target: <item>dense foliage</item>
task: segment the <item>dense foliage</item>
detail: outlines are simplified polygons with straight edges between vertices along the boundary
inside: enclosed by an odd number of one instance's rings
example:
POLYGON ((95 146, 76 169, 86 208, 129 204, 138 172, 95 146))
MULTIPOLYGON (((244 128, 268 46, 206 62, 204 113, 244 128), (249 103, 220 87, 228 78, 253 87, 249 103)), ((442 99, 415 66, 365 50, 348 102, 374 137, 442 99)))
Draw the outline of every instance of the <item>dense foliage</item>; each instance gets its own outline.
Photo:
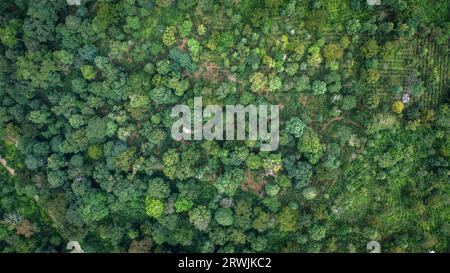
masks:
POLYGON ((0 9, 0 252, 65 252, 68 241, 78 241, 85 252, 366 252, 367 242, 379 241, 383 252, 441 252, 450 250, 450 190, 449 186, 450 110, 448 103, 449 71, 450 1, 382 0, 381 6, 369 6, 366 0, 219 0, 81 0, 81 6, 70 5, 64 0, 1 0, 0 9), (171 108, 178 103, 192 106, 195 96, 201 96, 204 104, 280 105, 280 148, 272 152, 260 152, 261 141, 174 141, 170 135, 172 123, 171 108))

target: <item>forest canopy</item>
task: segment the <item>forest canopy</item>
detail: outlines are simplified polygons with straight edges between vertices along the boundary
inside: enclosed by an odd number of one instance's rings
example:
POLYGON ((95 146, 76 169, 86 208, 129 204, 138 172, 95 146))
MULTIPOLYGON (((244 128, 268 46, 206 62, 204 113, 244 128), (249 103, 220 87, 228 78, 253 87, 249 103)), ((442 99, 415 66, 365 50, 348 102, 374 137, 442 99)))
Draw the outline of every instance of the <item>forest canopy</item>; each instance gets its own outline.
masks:
POLYGON ((449 78, 450 1, 381 0, 381 5, 368 5, 367 0, 97 0, 1 0, 0 8, 0 252, 68 252, 66 245, 71 241, 78 241, 84 252, 366 252, 369 241, 379 241, 383 252, 448 252, 450 248, 450 198, 449 175, 450 137, 449 78), (193 107, 195 97, 201 97, 204 105, 280 105, 280 136, 278 150, 261 152, 262 140, 223 140, 177 141, 171 138, 172 107, 181 104, 193 107))

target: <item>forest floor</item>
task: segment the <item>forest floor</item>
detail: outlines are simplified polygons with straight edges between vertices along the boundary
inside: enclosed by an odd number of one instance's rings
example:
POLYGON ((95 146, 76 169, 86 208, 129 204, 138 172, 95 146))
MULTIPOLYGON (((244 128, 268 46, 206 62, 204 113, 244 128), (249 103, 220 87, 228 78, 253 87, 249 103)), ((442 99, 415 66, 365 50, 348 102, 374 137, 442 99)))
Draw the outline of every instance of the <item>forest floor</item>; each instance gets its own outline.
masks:
MULTIPOLYGON (((15 176, 16 174, 16 170, 8 165, 8 160, 0 155, 0 164, 4 166, 7 171, 11 176, 15 176)), ((19 140, 15 137, 11 136, 7 136, 4 138, 5 144, 10 143, 16 147, 17 147, 18 141, 19 140)))

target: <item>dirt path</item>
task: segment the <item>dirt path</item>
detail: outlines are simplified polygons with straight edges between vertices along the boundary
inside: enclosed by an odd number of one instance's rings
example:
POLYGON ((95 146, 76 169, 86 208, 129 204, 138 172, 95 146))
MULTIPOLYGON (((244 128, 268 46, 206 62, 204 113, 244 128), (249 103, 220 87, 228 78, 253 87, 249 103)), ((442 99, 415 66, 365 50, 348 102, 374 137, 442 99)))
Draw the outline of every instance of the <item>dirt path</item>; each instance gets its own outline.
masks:
POLYGON ((15 144, 16 147, 18 144, 18 139, 12 136, 6 136, 5 139, 6 140, 11 142, 15 144))
POLYGON ((329 125, 333 122, 342 120, 344 118, 341 116, 337 116, 339 117, 336 117, 331 120, 323 125, 321 129, 322 131, 327 129, 329 125))
POLYGON ((11 168, 7 165, 7 161, 1 157, 0 158, 0 164, 2 164, 7 170, 10 174, 11 176, 15 176, 15 170, 11 168))

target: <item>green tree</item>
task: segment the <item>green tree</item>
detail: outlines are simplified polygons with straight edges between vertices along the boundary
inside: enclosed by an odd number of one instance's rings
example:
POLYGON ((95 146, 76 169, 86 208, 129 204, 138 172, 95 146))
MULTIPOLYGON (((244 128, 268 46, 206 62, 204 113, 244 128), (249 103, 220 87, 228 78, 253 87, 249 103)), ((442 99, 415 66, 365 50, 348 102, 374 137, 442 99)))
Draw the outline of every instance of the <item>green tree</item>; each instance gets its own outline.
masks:
POLYGON ((91 192, 83 197, 81 204, 77 209, 77 213, 78 212, 83 222, 87 224, 91 224, 99 221, 105 218, 109 215, 109 211, 107 203, 107 198, 104 194, 100 193, 91 192))
POLYGON ((175 35, 176 29, 175 27, 171 26, 165 29, 163 36, 163 42, 166 46, 170 46, 174 44, 176 41, 175 35))
POLYGON ((253 74, 250 79, 251 85, 251 90, 256 93, 260 93, 266 90, 267 86, 267 78, 264 74, 260 72, 257 72, 253 74))
POLYGON ((321 81, 314 81, 312 87, 312 91, 314 95, 321 95, 325 94, 327 90, 327 86, 325 82, 321 81))
POLYGON ((209 209, 204 206, 197 206, 197 207, 190 211, 189 214, 189 221, 198 229, 202 231, 206 231, 208 227, 211 219, 211 213, 209 209))
POLYGON ((107 124, 104 119, 98 118, 99 117, 95 117, 91 119, 90 119, 87 126, 86 135, 90 143, 100 142, 104 141, 108 134, 107 131, 107 124))
POLYGON ((303 135, 304 129, 305 131, 306 126, 301 119, 297 117, 292 117, 286 124, 286 131, 294 136, 294 137, 299 138, 303 135))
POLYGON ((243 176, 244 176, 242 169, 233 169, 235 170, 226 171, 223 176, 220 177, 214 184, 214 185, 217 189, 219 193, 231 196, 235 195, 236 192, 240 185, 243 180, 243 176))
POLYGON ((331 43, 329 44, 327 44, 324 48, 324 56, 327 61, 338 61, 342 59, 343 55, 343 50, 341 46, 342 45, 331 43))
POLYGON ((191 20, 185 20, 181 25, 179 28, 180 34, 183 38, 184 37, 188 36, 191 31, 193 25, 191 20))
POLYGON ((281 232, 294 232, 297 230, 298 224, 298 216, 296 211, 291 209, 291 208, 286 207, 282 209, 282 210, 277 216, 281 232))
POLYGON ((309 162, 313 165, 317 163, 322 156, 325 150, 325 149, 324 145, 320 143, 320 140, 317 134, 311 130, 307 130, 303 136, 300 140, 297 147, 300 153, 304 154, 307 158, 309 162))
POLYGON ((181 212, 186 212, 190 210, 193 206, 193 202, 190 198, 184 197, 178 197, 175 203, 175 206, 176 212, 180 213, 181 212))
POLYGON ((82 66, 80 69, 84 79, 88 80, 92 80, 95 79, 96 75, 95 71, 94 70, 93 66, 89 65, 84 65, 86 66, 82 66))
POLYGON ((170 189, 168 184, 161 178, 153 178, 155 179, 151 179, 148 183, 148 189, 147 196, 154 199, 166 199, 170 194, 170 189))
POLYGON ((147 196, 145 201, 146 205, 145 206, 145 210, 148 216, 158 219, 160 219, 164 212, 164 205, 163 201, 156 199, 152 198, 151 196, 147 196))
POLYGON ((223 226, 229 226, 233 224, 233 213, 231 209, 229 208, 219 208, 215 213, 214 218, 217 222, 219 224, 223 226))
POLYGON ((326 227, 321 225, 315 225, 311 228, 310 233, 310 235, 312 239, 316 241, 320 241, 324 239, 326 235, 327 231, 326 227))
POLYGON ((363 57, 368 59, 371 58, 375 57, 378 53, 379 47, 376 41, 377 40, 371 39, 365 43, 361 49, 361 53, 363 57))

